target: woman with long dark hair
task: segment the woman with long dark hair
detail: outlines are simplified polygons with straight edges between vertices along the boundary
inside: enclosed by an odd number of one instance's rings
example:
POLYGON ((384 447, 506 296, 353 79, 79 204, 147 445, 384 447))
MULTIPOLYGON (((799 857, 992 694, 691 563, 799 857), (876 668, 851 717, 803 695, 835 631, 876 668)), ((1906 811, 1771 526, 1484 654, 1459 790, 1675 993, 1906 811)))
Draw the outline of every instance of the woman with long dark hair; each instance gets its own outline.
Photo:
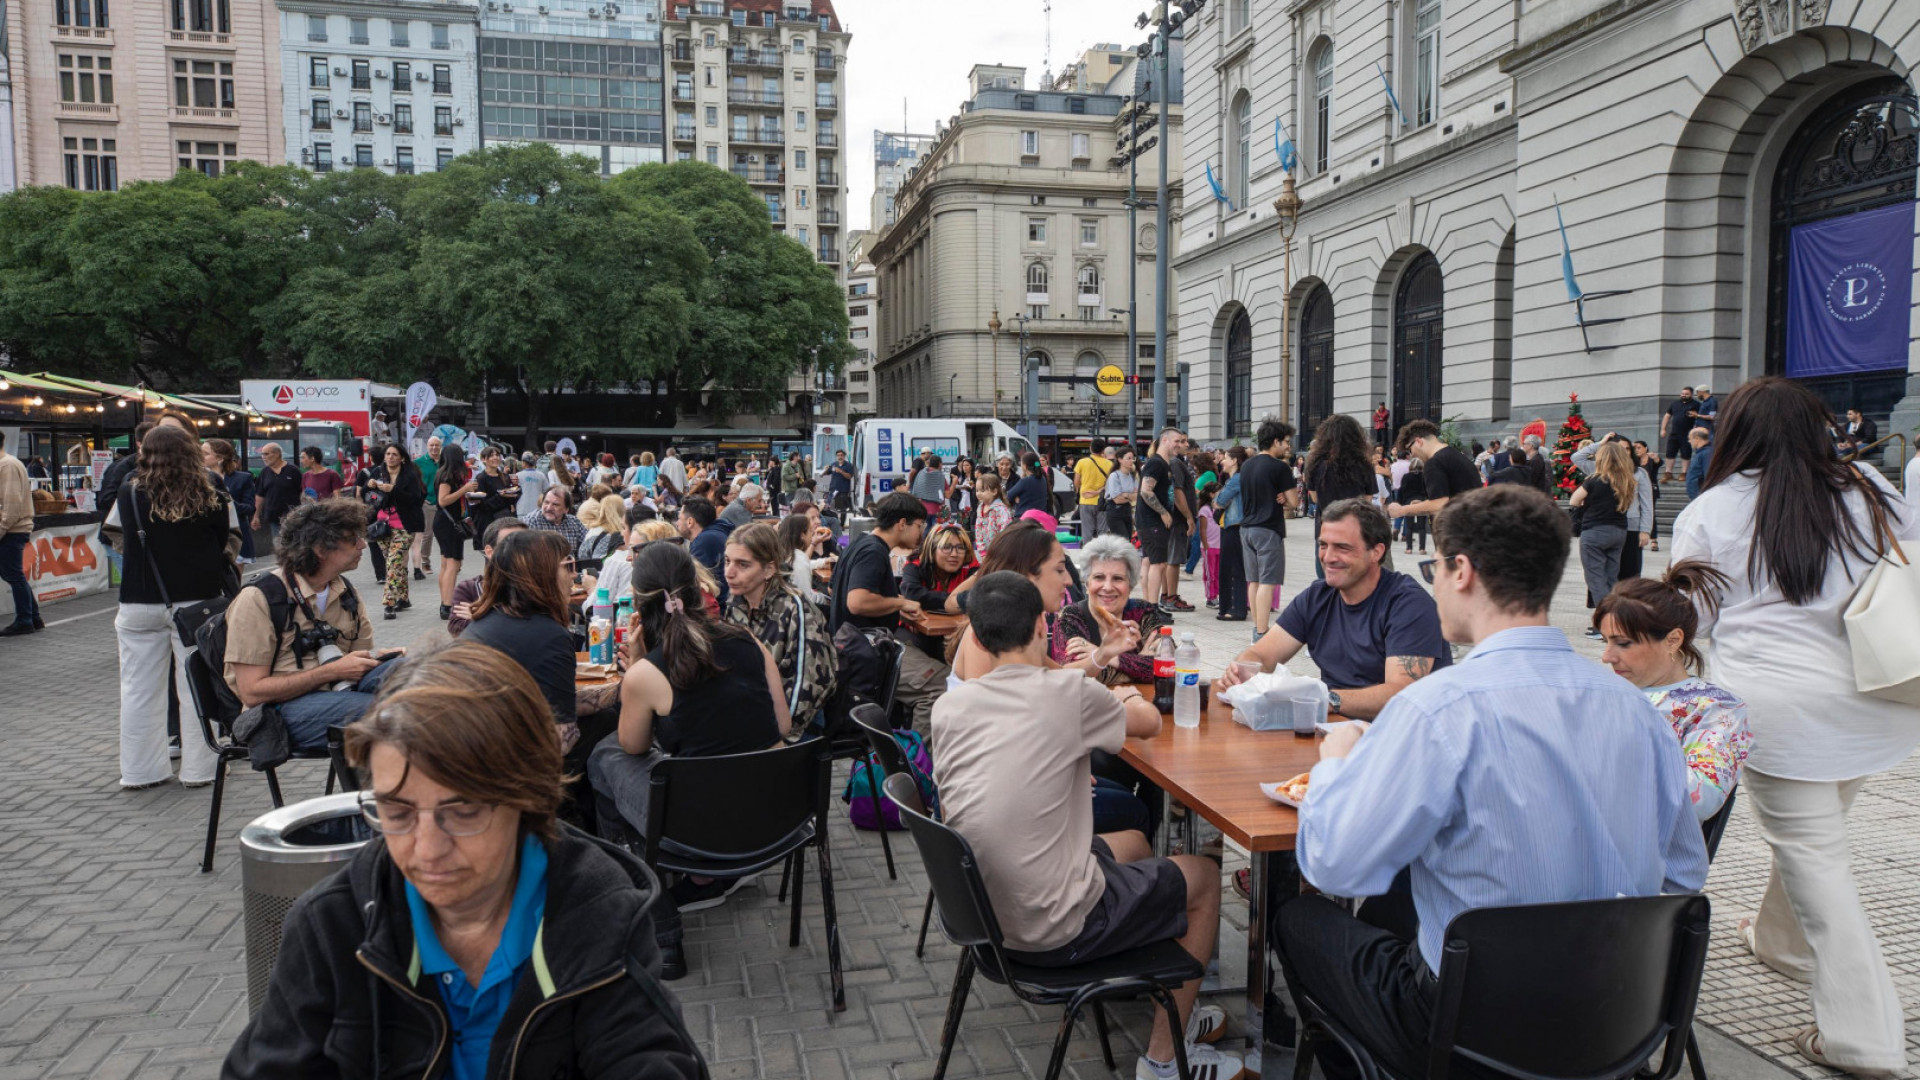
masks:
POLYGON ((460 639, 488 645, 512 657, 537 682, 557 725, 572 725, 577 717, 574 650, 568 604, 574 566, 571 549, 562 535, 523 528, 501 537, 485 567, 479 599, 472 605, 470 622, 460 639))
POLYGON ((1243 621, 1248 617, 1249 602, 1240 527, 1245 514, 1245 501, 1241 496, 1240 469, 1252 454, 1246 446, 1236 445, 1227 449, 1221 456, 1221 468, 1227 480, 1213 500, 1220 533, 1220 601, 1216 621, 1243 621))
MULTIPOLYGON (((241 521, 250 523, 256 508, 257 481, 253 474, 244 468, 232 443, 224 438, 207 439, 202 445, 202 455, 207 466, 219 475, 241 521)), ((251 529, 243 527, 241 531, 241 546, 236 562, 243 565, 252 563, 255 558, 254 540, 251 529)))
POLYGON ((1888 550, 1882 529, 1908 546, 1920 538, 1920 515, 1871 468, 1859 469, 1837 459, 1825 429, 1826 406, 1805 384, 1769 376, 1741 385, 1718 412, 1705 488, 1674 524, 1671 554, 1675 561, 1700 560, 1726 576, 1716 616, 1708 620, 1708 669, 1717 683, 1745 701, 1754 740, 1743 783, 1773 858, 1772 874, 1755 918, 1741 922, 1742 935, 1763 963, 1810 984, 1816 1026, 1801 1031, 1794 1045, 1808 1060, 1858 1073, 1902 1070, 1907 1059, 1901 1003, 1851 874, 1847 813, 1869 776, 1898 767, 1920 742, 1920 709, 1859 693, 1841 616, 1870 569, 1888 550))
POLYGON ((471 534, 466 497, 479 486, 467 462, 465 451, 459 443, 449 441, 443 446, 439 460, 433 502, 432 532, 441 555, 438 583, 441 602, 439 616, 443 622, 450 618, 453 592, 458 583, 466 543, 471 534))
POLYGON ((374 492, 373 509, 379 520, 385 521, 391 530, 381 544, 385 562, 383 606, 385 619, 395 619, 398 611, 410 608, 410 581, 407 574, 406 557, 414 537, 425 529, 425 482, 418 466, 396 445, 388 444, 382 451, 382 464, 376 475, 367 477, 365 484, 374 492))
POLYGON ((1316 576, 1325 577, 1317 551, 1321 514, 1327 506, 1351 498, 1371 499, 1378 491, 1373 459, 1365 434, 1356 420, 1344 414, 1334 414, 1325 418, 1318 426, 1302 473, 1310 499, 1315 507, 1314 528, 1316 576))
MULTIPOLYGON (((229 594, 233 584, 233 556, 241 549, 240 523, 230 494, 216 486, 194 436, 164 423, 150 431, 140 444, 136 470, 108 510, 104 530, 124 556, 116 628, 120 685, 120 781, 123 791, 156 787, 172 777, 167 735, 169 659, 175 666, 175 687, 187 687, 187 649, 172 626, 171 612, 179 607, 229 594)), ((197 788, 212 782, 217 759, 197 731, 187 731, 181 739, 180 783, 197 788)), ((194 716, 191 703, 182 702, 181 716, 194 716)))

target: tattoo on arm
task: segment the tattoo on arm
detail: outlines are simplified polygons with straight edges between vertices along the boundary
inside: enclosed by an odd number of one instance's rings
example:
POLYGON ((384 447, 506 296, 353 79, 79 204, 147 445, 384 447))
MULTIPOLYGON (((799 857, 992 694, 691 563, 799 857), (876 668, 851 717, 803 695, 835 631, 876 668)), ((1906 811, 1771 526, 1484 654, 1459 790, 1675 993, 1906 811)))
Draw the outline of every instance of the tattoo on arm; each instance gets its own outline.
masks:
POLYGON ((1149 478, 1141 480, 1140 491, 1140 499, 1146 503, 1155 513, 1168 513, 1168 509, 1164 506, 1155 492, 1156 479, 1149 478))
POLYGON ((1417 680, 1431 673, 1434 665, 1434 658, 1425 656, 1401 656, 1394 658, 1398 664, 1401 672, 1409 682, 1417 680))

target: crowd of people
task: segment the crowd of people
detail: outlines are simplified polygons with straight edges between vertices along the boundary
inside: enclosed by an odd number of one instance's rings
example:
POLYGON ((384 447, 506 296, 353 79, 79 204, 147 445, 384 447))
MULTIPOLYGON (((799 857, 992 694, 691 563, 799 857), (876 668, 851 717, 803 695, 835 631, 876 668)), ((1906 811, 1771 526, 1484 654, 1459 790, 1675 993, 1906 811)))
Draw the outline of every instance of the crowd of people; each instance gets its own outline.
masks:
MULTIPOLYGON (((136 791, 173 780, 165 723, 170 680, 184 686, 189 649, 169 621, 180 605, 228 597, 226 655, 208 659, 243 708, 274 716, 295 748, 317 748, 340 726, 379 842, 295 906, 269 998, 232 1051, 227 1076, 293 1075, 333 1062, 411 1061, 449 1031, 459 1076, 481 1076, 501 1030, 536 1032, 523 1050, 546 1071, 593 1076, 696 1075, 699 1056, 664 986, 690 969, 681 914, 724 905, 742 881, 681 876, 662 887, 644 861, 651 776, 663 758, 737 755, 842 732, 862 642, 900 646, 894 723, 923 737, 946 823, 971 843, 1009 949, 1034 966, 1075 964, 1170 939, 1204 964, 1213 954, 1223 887, 1217 863, 1197 853, 1156 858, 1151 840, 1167 796, 1121 758, 1124 741, 1158 737, 1164 719, 1146 693, 1156 646, 1195 606, 1180 597, 1180 575, 1200 571, 1215 619, 1251 622, 1252 640, 1213 684, 1218 691, 1309 654, 1343 724, 1325 736, 1300 816, 1298 861, 1317 893, 1280 904, 1269 928, 1291 988, 1312 996, 1393 1073, 1423 1072, 1446 922, 1467 908, 1699 890, 1708 870, 1701 828, 1743 790, 1775 861, 1765 900, 1740 932, 1763 962, 1811 983, 1815 1022, 1797 1043, 1808 1060, 1871 1075, 1905 1066, 1901 1006, 1850 873, 1846 816, 1866 777, 1901 762, 1920 740, 1915 709, 1857 691, 1839 614, 1891 538, 1920 540, 1920 514, 1874 471, 1846 462, 1821 401, 1788 379, 1757 379, 1719 403, 1705 388, 1662 422, 1666 457, 1609 433, 1572 456, 1585 478, 1565 506, 1550 499, 1537 439, 1463 451, 1425 419, 1404 424, 1391 445, 1348 415, 1327 417, 1299 453, 1289 424, 1262 422, 1248 445, 1209 451, 1168 428, 1143 457, 1129 445, 1098 447, 1066 470, 1035 454, 978 463, 924 456, 856 522, 843 454, 817 474, 803 456, 729 469, 679 458, 479 453, 435 439, 420 458, 384 445, 349 479, 268 446, 257 474, 178 418, 144 426, 102 509, 123 569, 119 611, 121 786, 136 791), (352 576, 370 550, 383 618, 409 607, 411 586, 433 575, 448 639, 383 650, 352 576), (1699 491, 1669 536, 1671 565, 1648 578, 1654 484, 1672 481, 1676 439, 1699 491), (601 589, 624 612, 612 678, 583 687, 576 673, 593 599, 601 589), (1548 613, 1576 553, 1602 663, 1580 658, 1548 613), (1286 574, 1288 525, 1313 532, 1314 565, 1286 574), (274 566, 243 580, 252 524, 271 537, 274 566), (542 1012, 540 999, 569 992, 579 1006, 542 1012)), ((1198 1080, 1235 1080, 1245 1063, 1218 1045, 1226 1016, 1196 1001, 1197 981, 1178 989, 1135 1066, 1138 1080, 1171 1077, 1177 1038, 1198 1080)), ((191 736, 178 746, 180 783, 209 782, 213 752, 191 736)))

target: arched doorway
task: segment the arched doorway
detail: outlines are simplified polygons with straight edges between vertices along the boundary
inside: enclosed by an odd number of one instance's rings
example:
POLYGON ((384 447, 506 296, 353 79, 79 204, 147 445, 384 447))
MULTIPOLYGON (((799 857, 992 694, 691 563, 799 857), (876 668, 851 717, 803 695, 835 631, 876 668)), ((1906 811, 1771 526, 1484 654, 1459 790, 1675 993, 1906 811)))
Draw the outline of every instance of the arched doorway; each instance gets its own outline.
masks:
POLYGON ((1766 344, 1766 372, 1800 378, 1825 398, 1837 417, 1852 407, 1882 421, 1905 393, 1911 293, 1916 162, 1920 157, 1920 117, 1914 93, 1902 79, 1891 77, 1861 83, 1807 118, 1782 157, 1773 179, 1766 344))
POLYGON ((1225 434, 1228 438, 1251 434, 1252 329, 1250 317, 1243 307, 1236 312, 1229 327, 1227 338, 1225 372, 1225 434))
POLYGON ((1300 321, 1299 428, 1301 445, 1309 440, 1321 421, 1333 413, 1333 306, 1330 292, 1325 285, 1316 285, 1309 293, 1302 307, 1300 321))
POLYGON ((1414 259, 1403 274, 1395 295, 1395 320, 1393 386, 1394 431, 1412 420, 1424 418, 1438 422, 1442 417, 1444 288, 1441 270, 1433 255, 1425 252, 1414 259))

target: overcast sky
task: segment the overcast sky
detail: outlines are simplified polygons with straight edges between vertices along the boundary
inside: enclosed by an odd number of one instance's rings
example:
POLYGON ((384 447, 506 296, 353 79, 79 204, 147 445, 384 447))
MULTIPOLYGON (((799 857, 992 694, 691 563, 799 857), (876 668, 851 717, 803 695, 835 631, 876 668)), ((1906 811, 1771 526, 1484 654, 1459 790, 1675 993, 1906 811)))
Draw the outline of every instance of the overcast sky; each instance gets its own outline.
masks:
MULTIPOLYGON (((1038 87, 1046 57, 1046 17, 1042 0, 969 0, 964 4, 933 3, 928 0, 833 0, 838 17, 853 36, 848 49, 847 102, 842 129, 849 145, 845 163, 847 188, 846 219, 855 230, 869 227, 873 177, 873 131, 900 132, 903 121, 914 134, 931 134, 935 123, 954 115, 967 96, 966 74, 977 63, 1027 66, 1029 87, 1038 87)), ((1146 39, 1132 24, 1150 0, 1051 0, 1052 58, 1055 69, 1075 60, 1093 43, 1108 42, 1131 46, 1146 39)))

